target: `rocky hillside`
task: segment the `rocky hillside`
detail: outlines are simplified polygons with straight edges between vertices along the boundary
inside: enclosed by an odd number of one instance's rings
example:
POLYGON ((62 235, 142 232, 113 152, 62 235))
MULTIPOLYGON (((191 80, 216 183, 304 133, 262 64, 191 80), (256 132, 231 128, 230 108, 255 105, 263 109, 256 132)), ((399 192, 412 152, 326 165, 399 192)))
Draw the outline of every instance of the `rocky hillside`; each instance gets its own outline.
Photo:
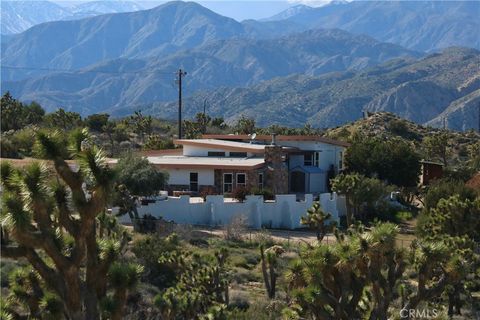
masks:
MULTIPOLYGON (((361 118, 363 109, 374 112, 387 111, 418 123, 428 123, 432 125, 443 125, 444 116, 448 127, 457 130, 477 128, 478 124, 476 101, 480 87, 480 51, 466 48, 450 48, 439 54, 433 54, 421 59, 397 59, 369 69, 357 72, 350 71, 330 73, 316 77, 299 75, 277 78, 246 88, 225 88, 206 93, 198 93, 184 104, 187 115, 193 116, 203 104, 204 98, 208 99, 208 112, 212 115, 221 115, 232 122, 242 114, 255 118, 259 125, 280 124, 301 127, 306 121, 319 128, 334 127, 361 118)), ((149 111, 162 117, 174 117, 176 111, 175 103, 164 105, 158 104, 151 107, 149 111)))
MULTIPOLYGON (((376 113, 369 113, 368 116, 342 126, 326 130, 325 135, 326 137, 348 141, 355 135, 358 134, 385 139, 395 137, 403 139, 412 143, 417 148, 416 150, 424 156, 428 158, 423 149, 424 145, 423 143, 425 138, 438 134, 442 129, 425 126, 403 119, 391 113, 385 112, 380 112, 376 113)), ((472 130, 462 132, 445 130, 448 137, 448 143, 447 147, 449 156, 451 159, 452 163, 460 163, 465 161, 469 156, 469 149, 474 145, 480 143, 480 132, 472 130)), ((440 160, 438 159, 429 159, 432 160, 440 160)))

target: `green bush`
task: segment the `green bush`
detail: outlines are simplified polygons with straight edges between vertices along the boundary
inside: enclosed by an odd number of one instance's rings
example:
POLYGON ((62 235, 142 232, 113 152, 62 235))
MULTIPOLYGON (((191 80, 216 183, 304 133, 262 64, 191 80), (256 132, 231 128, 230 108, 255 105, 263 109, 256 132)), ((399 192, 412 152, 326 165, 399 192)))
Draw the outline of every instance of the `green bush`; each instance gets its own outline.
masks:
POLYGON ((396 220, 400 222, 401 221, 407 221, 412 219, 413 218, 413 214, 411 212, 407 211, 398 211, 395 215, 396 220))

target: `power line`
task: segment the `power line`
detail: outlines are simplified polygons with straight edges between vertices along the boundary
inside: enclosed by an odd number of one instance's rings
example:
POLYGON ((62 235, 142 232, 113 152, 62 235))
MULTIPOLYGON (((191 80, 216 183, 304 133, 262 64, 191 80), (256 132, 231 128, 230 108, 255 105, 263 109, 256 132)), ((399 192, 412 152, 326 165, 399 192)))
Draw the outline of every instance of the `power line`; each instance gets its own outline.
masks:
POLYGON ((156 74, 169 75, 176 74, 176 72, 167 72, 151 70, 129 71, 107 71, 85 70, 60 69, 52 68, 31 67, 25 66, 14 66, 2 65, 1 68, 17 70, 27 70, 48 71, 55 72, 78 73, 85 73, 108 74, 142 74, 149 73, 156 74))

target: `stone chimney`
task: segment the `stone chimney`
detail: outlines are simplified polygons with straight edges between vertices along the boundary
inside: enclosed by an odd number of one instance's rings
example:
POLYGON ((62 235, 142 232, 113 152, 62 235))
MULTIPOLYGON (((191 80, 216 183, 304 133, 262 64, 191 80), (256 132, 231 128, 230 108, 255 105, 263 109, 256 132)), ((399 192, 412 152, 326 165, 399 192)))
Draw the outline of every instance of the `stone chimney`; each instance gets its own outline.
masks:
MULTIPOLYGON (((274 194, 284 194, 288 193, 288 169, 286 164, 284 161, 284 154, 283 150, 281 146, 273 145, 265 146, 265 161, 267 168, 265 174, 265 186, 273 191, 274 194)), ((275 141, 272 135, 272 143, 275 141)))

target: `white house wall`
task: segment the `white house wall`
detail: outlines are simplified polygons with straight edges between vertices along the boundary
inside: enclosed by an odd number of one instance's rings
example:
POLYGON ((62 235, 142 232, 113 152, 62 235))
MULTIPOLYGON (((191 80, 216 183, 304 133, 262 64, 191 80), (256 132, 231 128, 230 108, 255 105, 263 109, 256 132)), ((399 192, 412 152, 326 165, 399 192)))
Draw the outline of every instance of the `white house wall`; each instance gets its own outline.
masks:
MULTIPOLYGON (((282 141, 281 145, 286 146, 296 147, 302 150, 311 151, 319 151, 319 168, 328 171, 332 163, 336 169, 339 169, 339 162, 341 159, 341 153, 345 149, 342 147, 333 145, 319 142, 307 141, 282 141)), ((303 165, 303 155, 292 155, 290 158, 290 169, 300 165, 303 165)))
POLYGON ((309 192, 316 193, 323 192, 327 190, 326 185, 326 174, 324 173, 316 173, 314 174, 310 174, 309 176, 310 182, 309 180, 310 184, 309 192))
POLYGON ((171 185, 189 185, 190 181, 190 172, 198 172, 198 185, 214 185, 214 169, 169 169, 165 171, 169 172, 169 178, 168 183, 171 185))
MULTIPOLYGON (((177 223, 203 225, 218 226, 228 224, 235 216, 242 215, 248 219, 248 224, 253 228, 259 228, 264 227, 293 229, 302 227, 300 224, 300 219, 313 204, 313 198, 311 194, 307 194, 304 201, 296 201, 296 195, 277 195, 275 201, 264 201, 262 196, 248 196, 244 202, 225 202, 224 196, 207 196, 206 202, 191 202, 190 196, 170 197, 166 200, 139 207, 138 211, 140 215, 147 214, 173 221, 177 223)), ((332 220, 338 222, 340 216, 345 214, 345 209, 344 202, 341 197, 337 197, 336 194, 325 193, 320 195, 320 203, 322 208, 326 211, 332 213, 332 220)), ((121 217, 121 222, 129 222, 128 216, 121 217)))

